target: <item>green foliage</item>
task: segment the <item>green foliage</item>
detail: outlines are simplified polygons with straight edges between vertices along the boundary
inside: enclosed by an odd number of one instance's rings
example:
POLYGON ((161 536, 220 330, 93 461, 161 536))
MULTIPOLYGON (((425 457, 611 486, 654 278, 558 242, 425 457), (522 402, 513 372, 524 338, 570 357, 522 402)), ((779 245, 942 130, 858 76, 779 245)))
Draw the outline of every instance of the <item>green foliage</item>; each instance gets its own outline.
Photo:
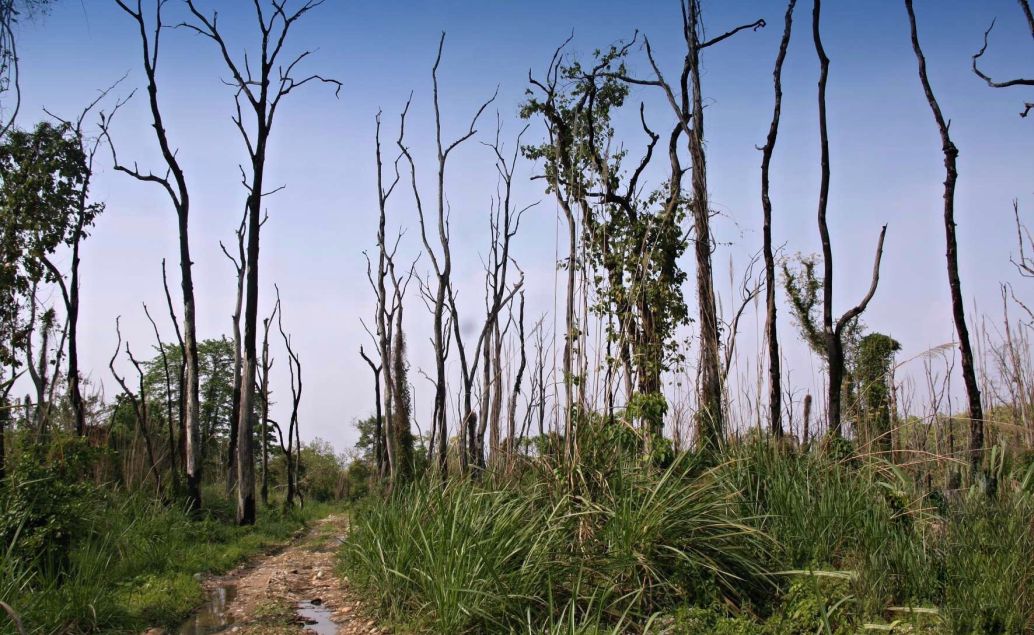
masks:
POLYGON ((0 363, 7 365, 19 363, 12 351, 19 346, 25 327, 18 324, 20 304, 29 294, 34 283, 54 278, 42 261, 62 244, 70 243, 83 233, 104 206, 85 203, 90 172, 80 141, 69 125, 41 122, 33 131, 11 130, 0 143, 0 262, 6 263, 0 270, 0 335, 4 345, 0 349, 0 363))
POLYGON ((643 197, 639 180, 660 137, 646 129, 648 151, 630 172, 622 165, 627 153, 617 141, 611 118, 624 107, 630 86, 616 77, 626 73, 625 62, 628 46, 594 52, 591 67, 577 61, 557 62, 556 77, 540 95, 530 89, 520 112, 522 119, 541 118, 550 132, 548 141, 522 148, 527 158, 542 161, 547 186, 581 222, 585 262, 562 262, 563 268, 575 266, 591 271, 598 298, 594 310, 607 317, 608 340, 619 349, 608 360, 609 365, 623 364, 636 371, 641 392, 650 393, 660 390, 660 374, 679 358, 674 336, 677 328, 688 321, 688 311, 681 288, 687 276, 678 263, 689 243, 682 229, 687 207, 681 194, 665 182, 643 197))
POLYGON ((301 460, 302 472, 300 479, 300 487, 307 500, 312 500, 322 502, 327 502, 339 499, 345 476, 344 460, 335 454, 334 449, 328 442, 317 438, 310 443, 303 446, 301 452, 301 460))
POLYGON ((66 565, 71 544, 84 531, 88 520, 95 515, 99 500, 99 493, 95 485, 81 480, 80 475, 85 473, 96 456, 96 452, 80 439, 58 444, 48 453, 38 446, 34 445, 17 454, 11 471, 6 479, 0 483, 0 545, 19 545, 14 554, 24 565, 58 571, 66 565))
MULTIPOLYGON (((154 500, 148 495, 92 485, 81 479, 95 452, 77 440, 58 440, 48 454, 27 448, 18 459, 0 491, 0 530, 4 541, 0 553, 0 600, 9 603, 22 617, 30 633, 118 631, 138 632, 149 626, 172 626, 186 617, 196 606, 203 595, 195 574, 224 573, 249 556, 289 539, 307 520, 327 514, 327 506, 309 503, 303 511, 285 513, 276 508, 261 514, 255 527, 235 526, 233 501, 220 499, 221 485, 205 489, 206 515, 194 519, 183 509, 154 500)), ((13 633, 10 623, 0 621, 0 634, 13 633)))
POLYGON ((891 420, 890 405, 891 387, 890 374, 895 352, 900 349, 900 344, 892 338, 881 333, 870 333, 861 338, 858 348, 858 355, 852 375, 856 384, 857 407, 859 424, 857 428, 867 441, 877 441, 877 445, 886 452, 891 449, 891 420))

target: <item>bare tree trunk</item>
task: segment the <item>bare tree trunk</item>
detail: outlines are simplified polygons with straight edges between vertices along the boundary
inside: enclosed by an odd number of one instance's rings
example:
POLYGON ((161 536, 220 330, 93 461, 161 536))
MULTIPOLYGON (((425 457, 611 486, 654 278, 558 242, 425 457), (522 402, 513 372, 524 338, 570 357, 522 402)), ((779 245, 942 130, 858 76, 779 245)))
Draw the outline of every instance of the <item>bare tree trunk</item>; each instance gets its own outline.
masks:
MULTIPOLYGON (((437 284, 432 297, 433 330, 432 343, 435 355, 435 377, 434 422, 438 445, 437 469, 441 478, 445 478, 447 471, 447 447, 448 439, 445 361, 448 354, 447 339, 446 310, 450 310, 454 328, 458 327, 458 318, 451 288, 452 261, 449 234, 449 224, 445 194, 445 178, 448 157, 453 150, 475 135, 477 122, 490 103, 495 100, 495 95, 482 104, 471 119, 468 129, 448 145, 443 142, 438 79, 437 73, 441 60, 445 37, 443 31, 432 71, 437 159, 436 221, 440 255, 432 248, 428 237, 429 225, 426 220, 417 182, 415 162, 400 134, 398 145, 410 168, 411 182, 420 222, 422 240, 433 267, 437 284)), ((464 443, 464 434, 472 435, 472 424, 469 403, 465 398, 467 417, 459 422, 458 445, 461 470, 465 472, 470 462, 470 443, 464 443)), ((461 340, 457 337, 466 392, 469 387, 470 377, 461 340)))
POLYGON ((382 412, 380 378, 381 374, 381 366, 374 363, 372 359, 367 356, 362 346, 360 348, 360 355, 371 369, 374 378, 375 400, 376 413, 374 437, 374 445, 375 463, 378 476, 384 477, 384 458, 382 452, 383 420, 382 412))
MULTIPOLYGON (((959 273, 956 227, 954 213, 955 191, 958 176, 957 167, 958 150, 950 137, 948 124, 943 116, 927 76, 925 57, 920 46, 912 0, 904 0, 909 18, 912 47, 917 59, 919 76, 928 103, 938 128, 942 143, 945 170, 943 219, 945 230, 947 272, 952 304, 952 314, 959 342, 963 378, 967 393, 970 424, 970 462, 974 472, 979 471, 983 456, 984 444, 984 425, 980 391, 976 377, 973 354, 965 316, 964 304, 959 273)), ((1034 22, 1032 22, 1032 35, 1034 35, 1034 22)), ((1027 6, 1028 17, 1030 12, 1027 6)))
POLYGON ((697 297, 699 306, 698 327, 700 331, 700 365, 701 369, 698 423, 698 439, 703 446, 713 451, 720 447, 724 432, 722 400, 720 349, 716 303, 714 291, 711 256, 712 246, 709 199, 706 174, 706 158, 704 148, 704 113, 700 78, 699 55, 702 45, 698 39, 701 29, 699 0, 690 0, 685 32, 687 40, 691 90, 692 94, 692 126, 688 135, 689 152, 692 164, 692 196, 690 209, 693 215, 697 297))
POLYGON ((261 368, 260 409, 261 459, 262 479, 260 493, 263 506, 268 507, 270 502, 268 496, 269 490, 268 447, 269 429, 268 431, 270 398, 269 375, 272 365, 272 361, 269 355, 269 328, 280 307, 277 301, 270 316, 263 320, 264 337, 263 342, 261 368))
MULTIPOLYGON (((189 241, 189 195, 184 175, 174 150, 169 143, 159 106, 157 94, 156 69, 158 58, 158 41, 162 30, 161 13, 163 2, 156 2, 153 36, 148 36, 141 0, 137 0, 135 9, 130 8, 126 0, 115 0, 121 9, 133 18, 138 26, 152 122, 158 144, 167 170, 164 176, 141 172, 135 167, 130 168, 114 160, 116 170, 126 173, 141 181, 159 183, 169 196, 177 213, 182 293, 183 297, 184 367, 184 420, 186 459, 185 464, 188 508, 195 511, 201 507, 201 466, 197 458, 199 403, 198 363, 195 318, 195 303, 189 241)), ((101 125, 110 144, 107 128, 110 118, 101 125)), ((110 145, 114 158, 114 144, 110 145)))
POLYGON ((768 347, 769 375, 769 417, 771 433, 778 439, 784 435, 781 417, 781 387, 780 358, 777 323, 775 264, 772 242, 772 206, 769 193, 769 176, 771 159, 775 149, 781 113, 782 91, 782 69, 791 36, 793 12, 797 0, 789 0, 785 16, 785 25, 773 72, 774 96, 773 116, 763 152, 761 172, 761 195, 764 218, 763 223, 763 255, 765 267, 766 310, 765 333, 768 347))
MULTIPOLYGON (((226 496, 231 496, 237 484, 236 460, 237 456, 240 412, 240 398, 242 386, 242 340, 240 324, 245 283, 246 263, 245 240, 245 226, 248 210, 247 209, 236 232, 238 248, 237 257, 232 256, 220 241, 220 247, 229 260, 233 263, 236 273, 237 287, 234 311, 231 317, 233 333, 234 356, 233 365, 232 403, 226 464, 226 496)), ((264 496, 263 503, 267 503, 264 496)))
POLYGON ((818 107, 821 155, 821 174, 818 207, 818 225, 822 246, 824 271, 823 280, 823 332, 826 345, 826 359, 828 367, 827 420, 829 433, 839 437, 842 433, 841 414, 841 400, 843 388, 844 368, 843 331, 860 316, 874 295, 878 285, 880 265, 887 225, 882 227, 878 241, 870 288, 859 304, 846 312, 834 322, 832 305, 833 287, 833 256, 827 220, 827 211, 830 177, 828 132, 826 108, 826 89, 828 78, 829 60, 822 45, 820 27, 821 0, 814 0, 812 27, 814 45, 820 64, 820 75, 818 83, 818 107))
MULTIPOLYGON (((302 383, 301 366, 299 357, 292 347, 291 338, 286 333, 282 324, 283 312, 281 308, 278 318, 278 327, 283 338, 288 355, 288 362, 292 401, 292 407, 287 435, 288 441, 286 455, 288 487, 284 507, 289 508, 293 506, 295 496, 298 492, 301 447, 300 440, 298 411, 302 393, 302 383)), ((279 288, 277 290, 277 306, 280 306, 279 288)))
POLYGON ((173 489, 178 490, 179 486, 175 439, 173 423, 173 415, 172 398, 173 390, 170 369, 164 343, 162 342, 159 330, 145 303, 144 306, 145 314, 153 327, 162 362, 164 374, 166 391, 166 412, 168 443, 168 451, 170 455, 170 467, 172 478, 173 489))
POLYGON ((509 400, 508 409, 508 432, 507 459, 508 467, 512 469, 516 453, 519 449, 519 441, 515 440, 516 430, 516 415, 518 398, 520 393, 527 362, 525 334, 525 296, 523 290, 520 295, 518 326, 518 338, 519 358, 518 367, 509 400))
POLYGON ((118 340, 114 353, 109 362, 109 369, 133 407, 136 416, 138 429, 144 440, 146 452, 150 467, 149 472, 154 476, 156 491, 161 495, 162 487, 161 472, 156 460, 149 432, 148 419, 147 397, 145 389, 144 373, 139 363, 131 352, 127 341, 125 349, 126 354, 136 370, 139 378, 139 393, 135 393, 129 388, 124 379, 115 371, 114 362, 122 346, 122 341, 119 323, 121 318, 116 317, 116 329, 118 340))
POLYGON ((247 238, 243 357, 238 415, 237 498, 237 522, 242 525, 255 524, 255 508, 254 449, 251 442, 254 431, 254 400, 257 359, 256 345, 260 232, 262 224, 262 200, 267 194, 264 181, 268 144, 276 112, 281 100, 297 87, 312 81, 334 84, 339 91, 341 82, 314 75, 299 79, 291 74, 297 64, 312 52, 307 50, 297 56, 285 66, 281 66, 280 53, 292 25, 321 2, 310 0, 291 13, 285 12, 283 3, 273 2, 273 10, 269 16, 264 15, 260 2, 255 2, 256 15, 262 43, 258 63, 259 74, 254 80, 246 59, 242 67, 232 58, 218 26, 216 17, 209 18, 199 11, 192 0, 187 0, 187 4, 197 23, 184 26, 215 43, 234 81, 236 110, 234 122, 243 137, 250 159, 251 174, 245 185, 247 192, 247 238), (242 100, 254 113, 254 130, 249 132, 243 123, 242 100))

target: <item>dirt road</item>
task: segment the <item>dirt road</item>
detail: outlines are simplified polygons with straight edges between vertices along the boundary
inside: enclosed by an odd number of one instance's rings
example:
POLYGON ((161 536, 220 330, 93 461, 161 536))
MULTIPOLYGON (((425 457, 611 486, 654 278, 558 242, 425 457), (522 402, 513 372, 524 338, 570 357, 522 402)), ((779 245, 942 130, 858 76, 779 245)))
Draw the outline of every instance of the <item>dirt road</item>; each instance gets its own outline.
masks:
POLYGON ((349 595, 345 586, 334 574, 335 554, 347 527, 347 518, 342 515, 332 515, 315 523, 311 530, 282 550, 231 574, 207 580, 204 584, 213 601, 191 621, 179 630, 180 635, 209 635, 213 633, 260 634, 298 633, 303 628, 318 635, 382 633, 371 620, 360 616, 357 601, 349 595))

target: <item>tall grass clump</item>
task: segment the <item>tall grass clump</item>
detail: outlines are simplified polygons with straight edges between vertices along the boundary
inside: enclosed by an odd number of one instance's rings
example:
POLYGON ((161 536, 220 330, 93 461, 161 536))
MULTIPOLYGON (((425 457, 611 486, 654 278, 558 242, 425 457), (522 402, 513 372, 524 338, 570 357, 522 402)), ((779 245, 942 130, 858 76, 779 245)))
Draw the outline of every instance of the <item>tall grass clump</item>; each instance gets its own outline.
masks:
POLYGON ((767 613, 787 613, 802 588, 823 577, 839 577, 836 593, 826 596, 814 583, 811 601, 836 606, 845 623, 860 629, 866 622, 893 621, 912 615, 936 622, 938 630, 956 633, 1028 633, 1034 628, 1034 500, 1021 482, 1022 473, 999 473, 999 491, 990 496, 979 488, 944 491, 922 487, 908 470, 876 457, 819 448, 802 451, 759 439, 730 448, 728 461, 715 470, 728 489, 740 492, 740 505, 776 543, 768 566, 783 573, 775 578, 783 581, 781 598, 767 606, 767 613))
POLYGON ((372 500, 355 512, 349 537, 342 550, 342 561, 351 583, 377 600, 377 607, 390 619, 401 622, 416 622, 434 632, 468 632, 499 629, 520 618, 527 609, 539 614, 542 590, 552 587, 551 578, 564 572, 563 527, 569 521, 562 504, 552 504, 539 488, 532 486, 520 491, 482 488, 468 481, 454 481, 443 486, 428 478, 411 485, 384 501, 372 500))
POLYGON ((521 478, 496 485, 489 474, 477 481, 457 480, 443 485, 429 477, 399 490, 385 500, 371 500, 354 512, 350 534, 341 551, 341 565, 352 586, 367 596, 373 608, 392 621, 423 632, 606 632, 645 622, 688 601, 736 607, 773 588, 765 566, 770 545, 760 530, 741 515, 737 499, 712 483, 713 476, 696 468, 692 457, 682 457, 664 469, 616 452, 610 461, 568 472, 543 460, 528 467, 521 478))

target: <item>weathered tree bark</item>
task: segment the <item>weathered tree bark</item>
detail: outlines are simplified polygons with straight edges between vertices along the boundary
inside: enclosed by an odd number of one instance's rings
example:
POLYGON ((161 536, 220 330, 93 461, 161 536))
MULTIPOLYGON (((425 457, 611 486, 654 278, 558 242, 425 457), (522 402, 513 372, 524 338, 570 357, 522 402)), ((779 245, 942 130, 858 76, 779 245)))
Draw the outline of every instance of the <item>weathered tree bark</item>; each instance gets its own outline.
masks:
MULTIPOLYGON (((186 181, 175 151, 170 145, 159 106, 156 73, 160 35, 162 30, 161 11, 164 1, 155 2, 155 18, 153 35, 149 37, 142 7, 142 0, 137 0, 135 9, 130 8, 126 0, 115 0, 120 8, 134 19, 137 25, 142 46, 142 53, 152 122, 158 144, 167 169, 166 176, 140 172, 135 166, 130 168, 121 164, 115 159, 115 169, 128 174, 141 181, 158 183, 166 191, 177 213, 182 295, 183 299, 183 355, 185 367, 184 388, 184 418, 186 457, 185 465, 188 508, 195 511, 201 507, 201 464, 197 457, 199 406, 198 358, 196 335, 195 302, 189 240, 189 218, 190 202, 186 181)), ((113 156, 115 147, 111 145, 113 156)))
POLYGON ((704 143, 704 114, 700 73, 700 52, 746 29, 756 30, 765 26, 763 19, 737 27, 711 39, 703 40, 700 0, 684 0, 681 4, 683 35, 686 51, 676 92, 664 78, 656 61, 649 40, 644 41, 647 55, 655 76, 653 80, 636 79, 624 76, 620 77, 629 83, 661 87, 677 120, 669 144, 669 156, 672 168, 669 183, 668 206, 682 203, 681 178, 682 173, 677 152, 677 141, 683 133, 687 138, 687 147, 692 166, 690 210, 693 222, 700 349, 699 358, 699 387, 697 421, 697 441, 705 451, 714 453, 723 442, 724 428, 721 346, 711 260, 712 241, 704 143))
POLYGON ((783 436, 781 412, 781 386, 780 355, 778 337, 775 268, 776 268, 772 243, 772 206, 769 193, 770 179, 770 166, 776 143, 781 113, 782 91, 782 69, 791 36, 793 13, 797 0, 789 0, 785 15, 785 25, 773 72, 774 98, 773 115, 763 152, 761 171, 761 193, 763 212, 763 254, 765 269, 766 310, 765 331, 768 349, 769 401, 769 421, 771 433, 778 439, 783 436))
POLYGON ((341 82, 316 75, 298 79, 291 75, 295 68, 311 51, 304 51, 282 66, 279 58, 291 27, 303 16, 322 2, 309 0, 291 13, 285 11, 284 2, 273 2, 271 15, 265 16, 260 2, 254 2, 262 45, 259 57, 257 77, 253 77, 247 58, 240 64, 233 59, 217 25, 217 13, 211 19, 198 10, 194 0, 187 0, 187 5, 197 22, 183 25, 216 44, 233 79, 236 109, 234 121, 245 143, 250 160, 251 176, 243 181, 248 194, 246 204, 247 216, 246 290, 241 391, 238 408, 237 507, 237 522, 243 526, 255 523, 255 492, 253 435, 255 382, 257 366, 256 334, 257 328, 260 231, 262 223, 261 207, 263 198, 273 192, 266 192, 264 183, 268 145, 275 115, 281 100, 296 88, 312 81, 334 84, 340 90, 341 82), (254 130, 250 131, 243 125, 242 98, 254 113, 254 130))
MULTIPOLYGON (((926 61, 919 42, 912 0, 905 0, 905 5, 908 13, 912 46, 917 60, 919 77, 929 106, 939 131, 944 159, 945 175, 943 201, 943 219, 945 230, 947 271, 953 318, 959 343, 963 378, 967 393, 970 424, 970 464, 975 473, 979 471, 983 456, 984 444, 984 421, 980 391, 976 376, 974 358, 965 316, 964 303, 959 273, 958 256, 954 210, 956 181, 958 177, 957 164, 958 151, 949 134, 949 124, 944 117, 927 76, 926 61)), ((1032 35, 1034 35, 1034 22, 1032 22, 1032 35)), ((1028 5, 1027 12, 1029 17, 1030 10, 1028 5)))
POLYGON ((691 183, 692 193, 690 208, 693 218, 698 310, 698 327, 700 331, 700 387, 698 421, 698 440, 706 449, 717 450, 723 442, 724 428, 720 357, 720 339, 711 260, 712 244, 709 198, 706 174, 706 157, 704 149, 704 114, 700 76, 699 55, 704 45, 698 40, 702 29, 699 0, 690 0, 684 31, 687 42, 687 54, 692 95, 691 100, 691 127, 688 133, 688 146, 692 167, 691 183))

